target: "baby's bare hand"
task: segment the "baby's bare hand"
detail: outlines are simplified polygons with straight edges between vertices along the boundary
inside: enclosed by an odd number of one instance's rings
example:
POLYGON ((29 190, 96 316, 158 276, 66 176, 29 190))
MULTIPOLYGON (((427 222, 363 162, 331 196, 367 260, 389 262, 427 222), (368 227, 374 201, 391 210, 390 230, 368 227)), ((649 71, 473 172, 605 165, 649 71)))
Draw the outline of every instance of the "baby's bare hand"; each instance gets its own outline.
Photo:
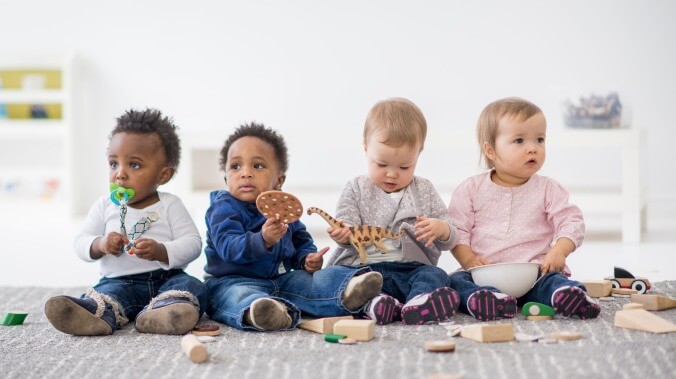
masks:
MULTIPOLYGON (((344 226, 339 228, 329 227, 327 230, 327 232, 332 239, 337 243, 345 244, 349 243, 349 239, 352 234, 348 226, 344 226)), ((342 220, 338 220, 342 224, 343 226, 342 220)))
POLYGON ((123 246, 129 243, 129 241, 127 237, 117 232, 112 232, 100 238, 98 242, 99 250, 105 254, 110 254, 117 255, 121 250, 123 246))
POLYGON ((311 253, 306 256, 304 267, 305 270, 310 273, 313 273, 321 269, 323 265, 323 256, 329 249, 329 247, 326 247, 315 253, 311 253))
POLYGON ((545 255, 541 268, 541 274, 544 275, 550 272, 560 272, 564 270, 565 264, 566 256, 563 252, 551 250, 545 255))
POLYGON ((437 219, 418 216, 417 218, 418 222, 414 225, 416 239, 420 242, 426 240, 425 247, 429 247, 436 239, 447 240, 450 235, 450 229, 447 223, 437 219))
POLYGON ((276 244, 284 235, 288 229, 288 225, 280 221, 279 217, 267 219, 262 228, 262 236, 268 250, 272 245, 276 244))

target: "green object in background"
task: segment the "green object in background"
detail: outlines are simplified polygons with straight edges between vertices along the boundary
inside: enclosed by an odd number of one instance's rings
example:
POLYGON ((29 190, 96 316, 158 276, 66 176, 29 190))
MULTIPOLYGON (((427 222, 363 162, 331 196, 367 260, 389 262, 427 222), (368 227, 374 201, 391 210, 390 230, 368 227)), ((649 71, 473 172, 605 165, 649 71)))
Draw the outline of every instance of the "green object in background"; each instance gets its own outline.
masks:
POLYGON ((23 324, 24 321, 27 316, 27 313, 15 312, 9 312, 5 314, 5 316, 2 325, 10 326, 19 325, 23 324))
POLYGON ((324 337, 325 342, 338 343, 338 341, 347 337, 346 335, 332 334, 325 334, 324 337))
POLYGON ((525 316, 555 316, 555 311, 550 307, 546 305, 540 303, 534 302, 527 302, 522 308, 522 314, 525 316))

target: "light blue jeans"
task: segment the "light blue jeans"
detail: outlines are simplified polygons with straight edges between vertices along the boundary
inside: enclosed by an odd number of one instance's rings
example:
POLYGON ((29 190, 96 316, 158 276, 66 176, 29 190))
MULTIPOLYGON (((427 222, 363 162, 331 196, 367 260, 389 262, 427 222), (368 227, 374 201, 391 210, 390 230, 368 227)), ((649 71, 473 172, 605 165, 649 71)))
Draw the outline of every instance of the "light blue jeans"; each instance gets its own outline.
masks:
POLYGON ((187 274, 183 270, 177 269, 161 270, 113 278, 104 277, 93 287, 95 291, 106 295, 118 303, 125 317, 133 321, 140 311, 149 303, 151 299, 167 291, 174 290, 190 292, 199 302, 199 312, 200 318, 205 311, 208 301, 207 289, 202 281, 187 274))
POLYGON ((356 268, 341 266, 331 266, 311 274, 304 270, 296 270, 285 273, 271 279, 264 279, 233 275, 208 278, 205 283, 209 291, 210 302, 207 313, 212 319, 242 330, 257 330, 253 327, 243 323, 244 312, 249 309, 252 302, 260 298, 272 298, 285 304, 292 319, 291 329, 296 327, 301 317, 301 311, 304 316, 327 317, 359 313, 361 309, 354 311, 349 310, 343 305, 342 295, 348 283, 353 276, 362 274, 372 271, 366 267, 356 268))

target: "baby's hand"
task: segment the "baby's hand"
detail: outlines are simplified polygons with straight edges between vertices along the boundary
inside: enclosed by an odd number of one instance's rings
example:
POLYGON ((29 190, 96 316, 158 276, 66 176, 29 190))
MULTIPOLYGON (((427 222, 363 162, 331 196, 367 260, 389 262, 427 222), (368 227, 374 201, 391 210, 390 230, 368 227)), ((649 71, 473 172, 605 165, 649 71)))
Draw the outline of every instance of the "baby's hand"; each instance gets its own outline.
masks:
POLYGON ((541 274, 544 275, 550 272, 560 272, 564 270, 565 264, 566 256, 564 252, 557 250, 552 249, 546 254, 542 264, 541 270, 541 274))
POLYGON ((167 253, 166 248, 163 244, 159 243, 152 239, 146 238, 140 238, 134 241, 133 254, 134 255, 141 259, 152 261, 160 261, 168 263, 168 257, 167 253))
POLYGON ((262 228, 262 236, 267 249, 278 242, 284 235, 288 229, 288 225, 280 221, 279 217, 267 219, 262 228))
POLYGON ((329 247, 326 247, 317 252, 308 254, 305 259, 304 265, 304 269, 309 273, 313 273, 321 269, 323 265, 323 256, 329 249, 329 247))
POLYGON ((117 255, 121 250, 123 246, 129 243, 128 237, 117 232, 112 232, 98 239, 98 246, 100 251, 105 254, 110 254, 117 255))
POLYGON ((475 255, 471 260, 464 265, 463 264, 463 268, 467 270, 468 269, 479 266, 482 266, 488 264, 482 258, 475 255))
POLYGON ((342 220, 336 220, 343 226, 339 228, 329 227, 327 230, 327 232, 332 239, 337 243, 344 244, 349 244, 349 239, 352 234, 348 226, 344 226, 344 225, 342 220))
POLYGON ((429 247, 435 240, 447 240, 450 236, 450 228, 447 223, 437 219, 431 218, 425 218, 421 216, 417 217, 418 222, 414 225, 415 230, 415 234, 418 242, 426 240, 425 247, 429 247))

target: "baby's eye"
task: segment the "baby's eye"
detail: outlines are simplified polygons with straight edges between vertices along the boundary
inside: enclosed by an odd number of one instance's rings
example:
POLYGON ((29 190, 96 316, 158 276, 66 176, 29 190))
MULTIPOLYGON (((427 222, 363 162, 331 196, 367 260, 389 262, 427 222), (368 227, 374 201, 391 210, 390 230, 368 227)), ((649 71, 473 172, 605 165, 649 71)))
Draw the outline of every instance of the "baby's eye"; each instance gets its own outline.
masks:
POLYGON ((263 169, 266 167, 261 163, 256 163, 252 166, 256 169, 263 169))
POLYGON ((110 161, 109 163, 109 167, 114 169, 118 167, 118 163, 115 161, 110 161))
POLYGON ((230 164, 230 169, 233 170, 237 170, 241 167, 240 166, 239 164, 232 164, 231 166, 230 164))
POLYGON ((400 167, 401 170, 405 171, 409 169, 409 167, 400 167))
POLYGON ((387 166, 386 164, 378 163, 377 162, 377 166, 381 168, 383 168, 387 166))
POLYGON ((514 143, 520 144, 523 143, 523 138, 516 138, 514 141, 514 143))
POLYGON ((138 169, 142 166, 136 162, 130 162, 129 167, 133 169, 138 169))
POLYGON ((537 137, 537 142, 539 143, 543 143, 545 142, 545 138, 543 137, 539 137, 538 139, 537 137))

